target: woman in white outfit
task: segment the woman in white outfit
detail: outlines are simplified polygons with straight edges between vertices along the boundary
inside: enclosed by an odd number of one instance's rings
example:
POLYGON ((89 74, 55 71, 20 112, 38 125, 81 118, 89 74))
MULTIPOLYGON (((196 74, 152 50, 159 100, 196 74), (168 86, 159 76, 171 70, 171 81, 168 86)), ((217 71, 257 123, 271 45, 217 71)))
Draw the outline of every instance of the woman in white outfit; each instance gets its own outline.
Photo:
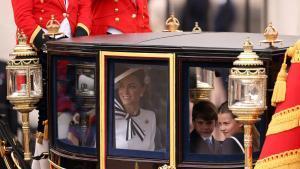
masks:
POLYGON ((155 141, 154 143, 156 128, 156 117, 154 112, 150 110, 145 109, 141 107, 141 101, 144 95, 146 89, 145 78, 145 74, 143 68, 130 68, 115 78, 115 87, 116 91, 115 106, 114 114, 115 130, 114 136, 115 144, 115 148, 120 149, 140 150, 149 151, 155 151, 155 141))

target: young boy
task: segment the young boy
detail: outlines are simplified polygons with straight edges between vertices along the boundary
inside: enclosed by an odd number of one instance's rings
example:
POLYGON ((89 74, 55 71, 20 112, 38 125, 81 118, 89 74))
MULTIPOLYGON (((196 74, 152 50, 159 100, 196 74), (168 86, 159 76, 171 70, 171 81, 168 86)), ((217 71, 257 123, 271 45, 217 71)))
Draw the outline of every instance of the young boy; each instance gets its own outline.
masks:
POLYGON ((212 135, 212 133, 214 130, 215 126, 217 122, 217 110, 213 103, 212 102, 203 100, 204 101, 200 101, 193 106, 192 115, 192 120, 194 129, 193 130, 190 134, 190 152, 192 153, 207 154, 215 154, 219 153, 220 147, 220 146, 219 142, 214 139, 212 135))

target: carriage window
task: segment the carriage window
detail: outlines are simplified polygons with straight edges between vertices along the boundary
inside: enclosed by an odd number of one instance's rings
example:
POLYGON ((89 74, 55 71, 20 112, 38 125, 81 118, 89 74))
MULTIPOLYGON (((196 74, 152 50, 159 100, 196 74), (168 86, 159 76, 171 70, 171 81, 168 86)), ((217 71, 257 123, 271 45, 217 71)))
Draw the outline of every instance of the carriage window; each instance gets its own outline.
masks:
POLYGON ((131 153, 136 156, 139 153, 130 152, 129 150, 145 152, 145 156, 149 156, 151 158, 161 157, 166 155, 168 144, 168 122, 169 100, 169 72, 167 64, 153 64, 133 62, 119 62, 115 61, 110 64, 113 69, 109 72, 111 78, 109 88, 110 93, 109 97, 111 102, 110 115, 111 119, 109 127, 111 132, 110 137, 110 154, 115 155, 122 155, 124 153, 131 153))
MULTIPOLYGON (((229 110, 227 100, 227 91, 229 71, 231 66, 229 63, 227 68, 225 64, 221 67, 213 67, 213 65, 206 64, 202 66, 187 64, 186 67, 188 73, 182 75, 188 77, 182 79, 187 79, 183 89, 186 94, 189 98, 187 103, 183 103, 184 107, 183 108, 185 112, 188 112, 189 118, 183 117, 185 131, 183 131, 184 139, 184 159, 190 161, 203 161, 208 160, 218 162, 242 161, 244 157, 244 133, 243 124, 235 120, 236 116, 229 110)), ((258 155, 261 146, 260 143, 261 139, 260 136, 261 124, 263 121, 253 126, 253 147, 254 157, 258 155)))
POLYGON ((96 66, 94 62, 84 59, 80 60, 70 59, 58 59, 56 62, 56 83, 54 87, 56 88, 56 98, 54 102, 56 106, 57 118, 56 134, 57 140, 56 139, 57 144, 67 149, 68 148, 72 151, 79 151, 81 147, 83 152, 85 148, 95 149, 92 152, 96 152, 96 114, 95 107, 96 101, 95 80, 96 66))

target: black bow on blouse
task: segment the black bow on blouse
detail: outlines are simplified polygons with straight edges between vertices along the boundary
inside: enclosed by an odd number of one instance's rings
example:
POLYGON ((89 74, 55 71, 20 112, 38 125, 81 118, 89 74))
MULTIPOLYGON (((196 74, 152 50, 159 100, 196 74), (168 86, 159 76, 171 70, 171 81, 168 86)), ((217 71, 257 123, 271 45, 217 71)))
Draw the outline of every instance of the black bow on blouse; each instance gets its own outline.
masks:
POLYGON ((143 141, 145 137, 145 134, 141 128, 138 124, 132 117, 129 113, 126 113, 123 107, 116 98, 115 101, 114 107, 115 108, 114 113, 115 111, 115 116, 119 116, 125 118, 123 119, 127 120, 126 140, 132 139, 133 136, 138 135, 139 139, 140 137, 141 141, 143 141))

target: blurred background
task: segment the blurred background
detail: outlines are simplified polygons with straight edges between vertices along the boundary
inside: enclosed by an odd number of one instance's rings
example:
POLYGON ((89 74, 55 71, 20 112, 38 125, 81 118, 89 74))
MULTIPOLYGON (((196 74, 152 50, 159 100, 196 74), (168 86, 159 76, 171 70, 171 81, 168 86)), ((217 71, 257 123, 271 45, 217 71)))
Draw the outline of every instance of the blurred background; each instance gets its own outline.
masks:
MULTIPOLYGON (((217 31, 222 32, 226 31, 235 32, 254 32, 258 33, 263 31, 268 22, 272 22, 274 26, 278 29, 280 35, 300 35, 300 10, 297 9, 300 5, 300 0, 218 0, 148 0, 149 4, 149 12, 152 30, 156 33, 165 29, 165 22, 171 13, 174 13, 179 20, 181 25, 181 29, 185 31, 191 31, 194 26, 195 21, 199 22, 200 27, 205 31, 217 31)), ((0 35, 1 39, 0 44, 0 60, 5 61, 9 59, 8 55, 12 50, 15 44, 15 36, 16 28, 14 21, 12 8, 10 0, 2 0, 0 7, 0 35)))

